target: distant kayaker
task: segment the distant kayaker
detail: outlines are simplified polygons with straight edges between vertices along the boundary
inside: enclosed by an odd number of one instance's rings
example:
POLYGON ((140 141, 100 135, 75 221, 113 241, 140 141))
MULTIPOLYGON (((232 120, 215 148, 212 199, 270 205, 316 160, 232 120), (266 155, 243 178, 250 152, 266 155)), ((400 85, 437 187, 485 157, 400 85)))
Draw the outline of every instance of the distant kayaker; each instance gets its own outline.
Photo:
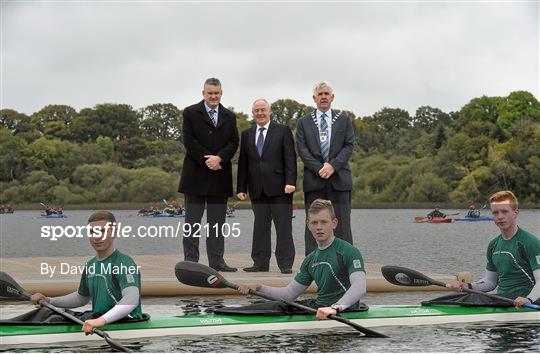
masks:
POLYGON ((142 318, 142 313, 140 299, 140 290, 141 284, 139 268, 131 257, 115 249, 114 245, 115 235, 111 227, 117 224, 114 215, 107 211, 97 211, 90 216, 88 223, 93 237, 89 237, 91 246, 95 249, 97 255, 86 263, 81 278, 78 290, 65 296, 49 298, 40 293, 36 293, 31 296, 31 300, 35 305, 40 300, 45 300, 58 307, 65 308, 76 308, 87 304, 92 300, 92 318, 85 321, 82 329, 86 334, 90 334, 94 328, 101 327, 108 323, 112 323, 127 317, 132 318, 142 318))
POLYGON ((540 302, 540 241, 538 237, 524 230, 517 225, 517 218, 519 213, 517 197, 510 191, 501 191, 492 195, 489 200, 494 221, 501 233, 489 243, 487 251, 487 262, 485 276, 481 279, 472 283, 463 283, 457 280, 450 282, 450 286, 456 290, 466 288, 488 292, 498 287, 497 292, 502 295, 511 298, 515 298, 514 302, 516 307, 521 307, 525 304, 536 302, 540 302))
POLYGON ((469 204, 469 209, 467 214, 466 217, 469 218, 479 218, 481 214, 480 210, 476 208, 475 204, 471 204, 470 206, 469 204))
MULTIPOLYGON (((254 289, 275 297, 291 301, 306 291, 313 281, 317 284, 317 298, 309 301, 311 306, 318 308, 317 319, 321 320, 326 319, 328 315, 334 315, 345 310, 357 310, 365 306, 358 302, 366 292, 366 274, 362 255, 358 249, 346 241, 336 237, 334 233, 338 223, 332 204, 329 200, 317 199, 310 205, 307 218, 308 227, 319 247, 313 251, 304 259, 296 276, 286 287, 272 287, 258 284, 254 289)), ((242 294, 248 295, 250 287, 246 285, 241 285, 238 291, 242 294)), ((279 311, 280 302, 276 302, 276 312, 279 311)))
POLYGON ((440 211, 438 205, 434 210, 429 213, 428 213, 426 217, 429 219, 438 218, 445 218, 446 216, 446 214, 445 214, 440 211))

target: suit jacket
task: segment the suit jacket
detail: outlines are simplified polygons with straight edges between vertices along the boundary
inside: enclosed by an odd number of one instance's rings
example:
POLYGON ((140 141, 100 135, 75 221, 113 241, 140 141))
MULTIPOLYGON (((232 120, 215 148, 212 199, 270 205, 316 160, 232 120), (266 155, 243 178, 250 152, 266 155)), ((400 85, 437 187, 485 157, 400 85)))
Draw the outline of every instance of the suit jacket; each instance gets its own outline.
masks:
POLYGON ((296 186, 297 172, 296 155, 292 133, 288 126, 270 121, 263 147, 262 156, 259 156, 256 146, 256 134, 258 126, 256 124, 252 127, 242 132, 241 139, 240 154, 238 167, 237 188, 237 193, 243 192, 244 193, 249 192, 250 198, 255 199, 260 198, 264 190, 265 196, 272 197, 285 195, 284 189, 285 185, 291 185, 296 186))
MULTIPOLYGON (((345 114, 332 112, 332 125, 331 138, 329 150, 329 163, 334 167, 335 171, 330 180, 333 188, 338 191, 350 191, 353 187, 351 170, 348 162, 352 154, 355 141, 354 129, 351 121, 345 114)), ((326 181, 318 175, 318 171, 323 167, 324 161, 320 147, 319 133, 315 111, 299 119, 296 135, 296 142, 298 153, 304 164, 304 175, 303 186, 304 192, 308 192, 321 189, 325 186, 326 181)))
POLYGON ((228 110, 220 104, 218 111, 218 125, 214 125, 206 110, 204 100, 196 104, 185 108, 183 112, 183 140, 186 151, 178 191, 182 193, 215 196, 233 196, 232 175, 232 166, 231 161, 239 145, 239 139, 236 124, 236 117, 234 113, 228 110), (204 155, 217 155, 222 158, 221 169, 216 171, 206 168, 204 155))

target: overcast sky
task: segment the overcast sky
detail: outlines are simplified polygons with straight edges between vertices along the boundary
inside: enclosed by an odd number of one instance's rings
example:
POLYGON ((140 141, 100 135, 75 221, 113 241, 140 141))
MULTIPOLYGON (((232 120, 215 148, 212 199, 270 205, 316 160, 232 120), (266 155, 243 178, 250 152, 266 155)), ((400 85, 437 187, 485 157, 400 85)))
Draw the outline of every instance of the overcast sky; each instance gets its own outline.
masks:
POLYGON ((384 107, 403 108, 413 114, 418 106, 430 105, 446 111, 458 110, 472 98, 483 95, 504 96, 515 90, 528 90, 538 98, 539 86, 539 7, 537 2, 422 3, 418 2, 189 2, 38 2, 2 1, 1 16, 1 106, 30 114, 49 104, 66 104, 78 109, 106 102, 130 104, 136 109, 155 103, 170 102, 181 108, 199 101, 204 78, 215 76, 222 81, 224 94, 221 103, 249 113, 252 101, 260 96, 272 101, 281 98, 289 98, 312 105, 312 87, 315 82, 325 80, 333 84, 335 95, 334 107, 349 110, 360 116, 370 115, 384 107))

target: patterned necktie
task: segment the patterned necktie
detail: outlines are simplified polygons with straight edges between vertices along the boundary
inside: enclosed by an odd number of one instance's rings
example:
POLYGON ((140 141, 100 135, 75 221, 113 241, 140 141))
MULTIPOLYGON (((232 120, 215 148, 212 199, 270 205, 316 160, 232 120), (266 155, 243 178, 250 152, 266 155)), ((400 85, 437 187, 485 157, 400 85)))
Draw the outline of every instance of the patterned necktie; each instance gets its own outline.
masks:
POLYGON ((214 125, 215 127, 217 124, 216 110, 212 109, 209 112, 211 118, 214 125))
POLYGON ((265 129, 264 127, 260 128, 259 129, 259 134, 256 142, 256 146, 260 157, 262 154, 264 143, 264 137, 263 133, 265 129))
POLYGON ((326 113, 323 113, 321 117, 321 121, 319 129, 320 137, 320 141, 321 151, 325 162, 329 160, 329 146, 328 125, 326 118, 327 117, 326 113))

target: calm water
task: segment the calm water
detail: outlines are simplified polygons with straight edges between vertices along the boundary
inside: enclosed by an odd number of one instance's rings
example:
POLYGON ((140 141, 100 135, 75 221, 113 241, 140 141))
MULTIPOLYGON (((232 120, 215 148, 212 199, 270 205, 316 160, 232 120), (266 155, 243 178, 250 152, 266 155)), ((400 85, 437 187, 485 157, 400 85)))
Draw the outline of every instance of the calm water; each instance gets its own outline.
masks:
MULTIPOLYGON (((540 352, 540 325, 531 323, 494 324, 493 323, 407 327, 383 327, 376 329, 392 337, 388 339, 363 339, 349 329, 315 332, 275 332, 209 337, 169 337, 138 340, 124 343, 134 350, 165 352, 169 351, 182 352, 190 351, 201 352, 337 352, 396 352, 440 351, 461 352, 540 352)), ((417 224, 412 221, 415 215, 424 215, 427 210, 353 210, 353 231, 355 244, 360 248, 366 261, 387 264, 392 264, 450 274, 460 271, 469 271, 476 277, 483 275, 485 264, 485 249, 490 239, 497 234, 497 227, 491 222, 457 222, 450 224, 417 224)), ((91 255, 92 251, 86 239, 62 239, 54 242, 40 237, 40 227, 50 225, 84 225, 90 211, 66 211, 67 219, 40 219, 37 211, 21 211, 11 215, 0 215, 0 234, 1 258, 38 256, 91 255)), ((245 304, 256 300, 237 297, 178 297, 174 298, 143 298, 144 311, 156 316, 202 311, 209 307, 245 304)), ((128 238, 117 240, 117 247, 130 254, 170 254, 177 251, 181 260, 181 240, 172 238, 128 238)), ((250 253, 253 213, 249 210, 237 210, 235 218, 226 219, 230 224, 239 222, 241 237, 226 239, 226 252, 250 253)), ((416 292, 412 293, 388 293, 368 294, 364 300, 368 305, 383 304, 412 304, 444 294, 416 292)), ((108 351, 108 346, 96 341, 68 346, 22 347, 0 348, 0 351, 44 351, 51 352, 74 351, 108 351)), ((134 216, 135 211, 114 211, 118 221, 136 228, 141 225, 175 225, 184 219, 142 218, 134 216)), ((540 210, 523 210, 519 218, 519 225, 536 235, 540 235, 540 210)), ((298 253, 303 253, 303 211, 297 210, 292 224, 298 253)), ((25 304, 10 302, 0 305, 0 317, 7 318, 27 311, 31 308, 25 304)), ((226 258, 229 264, 234 265, 234 259, 226 258)), ((204 253, 204 241, 200 250, 204 253)), ((447 213, 458 212, 446 209, 447 213)))

